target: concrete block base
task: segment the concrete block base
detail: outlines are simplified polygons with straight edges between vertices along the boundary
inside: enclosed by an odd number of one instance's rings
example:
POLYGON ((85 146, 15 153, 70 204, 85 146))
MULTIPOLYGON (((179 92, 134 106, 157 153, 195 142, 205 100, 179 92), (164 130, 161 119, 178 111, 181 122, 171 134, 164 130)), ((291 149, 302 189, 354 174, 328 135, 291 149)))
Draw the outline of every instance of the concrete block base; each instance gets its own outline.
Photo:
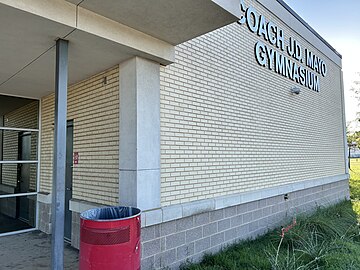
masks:
POLYGON ((38 209, 39 213, 38 217, 39 217, 38 229, 47 234, 51 234, 51 204, 38 201, 38 209))
POLYGON ((72 223, 71 240, 71 244, 74 248, 79 249, 80 245, 80 213, 74 212, 72 212, 72 223))
POLYGON ((180 265, 188 261, 197 262, 202 258, 205 253, 216 253, 226 246, 245 239, 254 238, 265 233, 270 230, 282 225, 286 225, 295 216, 306 212, 310 213, 315 210, 318 206, 326 206, 334 204, 341 201, 349 199, 349 188, 347 180, 337 182, 286 194, 289 199, 284 200, 284 195, 281 195, 221 209, 207 212, 151 226, 146 227, 142 229, 142 269, 146 270, 151 269, 161 269, 167 266, 170 269, 178 269, 180 265))

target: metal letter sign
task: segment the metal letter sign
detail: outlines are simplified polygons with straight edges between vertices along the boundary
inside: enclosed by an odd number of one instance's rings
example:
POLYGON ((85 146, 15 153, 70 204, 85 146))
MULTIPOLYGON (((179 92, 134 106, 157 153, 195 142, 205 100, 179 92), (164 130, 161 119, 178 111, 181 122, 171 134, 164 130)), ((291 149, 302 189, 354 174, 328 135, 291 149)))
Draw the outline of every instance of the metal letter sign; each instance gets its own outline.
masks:
POLYGON ((244 1, 245 0, 240 0, 239 8, 242 13, 243 14, 238 22, 241 25, 246 25, 251 32, 257 34, 257 36, 262 37, 266 42, 258 41, 255 45, 254 51, 256 60, 259 65, 275 72, 294 81, 299 84, 308 88, 318 93, 320 89, 320 76, 325 77, 327 73, 327 67, 325 61, 307 49, 303 50, 300 43, 292 37, 289 37, 287 47, 285 44, 284 31, 274 23, 266 19, 264 15, 259 15, 253 6, 246 7, 244 1))

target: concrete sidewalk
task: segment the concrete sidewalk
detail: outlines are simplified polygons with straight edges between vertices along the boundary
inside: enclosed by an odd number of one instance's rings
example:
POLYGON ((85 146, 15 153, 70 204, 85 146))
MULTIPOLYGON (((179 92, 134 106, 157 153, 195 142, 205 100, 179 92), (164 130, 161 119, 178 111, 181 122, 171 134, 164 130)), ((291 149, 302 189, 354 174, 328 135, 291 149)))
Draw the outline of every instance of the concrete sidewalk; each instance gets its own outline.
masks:
MULTIPOLYGON (((20 234, 9 236, 0 237, 0 270, 15 270, 32 269, 36 270, 51 269, 51 237, 39 231, 35 231, 33 232, 20 234)), ((64 258, 64 269, 78 269, 78 250, 74 249, 70 245, 65 243, 64 258)))

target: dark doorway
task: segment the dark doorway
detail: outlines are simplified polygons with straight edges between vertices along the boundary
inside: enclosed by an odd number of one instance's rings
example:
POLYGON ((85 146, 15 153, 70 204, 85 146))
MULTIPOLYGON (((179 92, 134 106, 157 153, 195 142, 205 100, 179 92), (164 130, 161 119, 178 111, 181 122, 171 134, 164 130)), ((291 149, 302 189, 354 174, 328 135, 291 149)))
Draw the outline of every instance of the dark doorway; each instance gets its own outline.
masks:
MULTIPOLYGON (((30 164, 26 163, 21 163, 23 164, 18 164, 18 174, 17 187, 18 193, 25 193, 29 192, 30 178, 30 164)), ((23 132, 19 134, 19 161, 27 161, 31 160, 31 132, 23 132)), ((29 223, 29 201, 26 195, 18 197, 17 211, 17 215, 20 220, 29 223)))
POLYGON ((71 120, 67 122, 67 128, 66 151, 66 168, 65 191, 65 220, 64 237, 66 241, 71 241, 72 216, 72 212, 69 209, 69 202, 72 198, 72 188, 73 166, 73 120, 71 120))

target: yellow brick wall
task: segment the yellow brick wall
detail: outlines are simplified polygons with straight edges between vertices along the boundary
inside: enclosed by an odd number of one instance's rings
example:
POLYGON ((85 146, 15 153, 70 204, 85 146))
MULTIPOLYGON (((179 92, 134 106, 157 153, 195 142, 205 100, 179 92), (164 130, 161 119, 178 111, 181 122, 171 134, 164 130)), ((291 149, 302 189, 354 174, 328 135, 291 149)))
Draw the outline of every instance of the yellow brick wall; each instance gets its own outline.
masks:
MULTIPOLYGON (((5 115, 4 118, 4 127, 34 129, 38 129, 38 119, 39 103, 38 101, 34 101, 5 115)), ((19 151, 19 134, 22 132, 14 131, 7 131, 3 131, 3 160, 10 161, 18 160, 19 151)), ((2 167, 2 183, 13 187, 17 187, 17 172, 18 164, 4 164, 2 167)), ((38 132, 31 132, 31 160, 37 160, 38 132)), ((30 164, 30 180, 29 187, 31 191, 36 191, 37 164, 30 164)))
MULTIPOLYGON (((79 153, 79 165, 74 165, 73 172, 73 198, 103 204, 116 204, 118 201, 118 184, 119 174, 118 170, 119 120, 119 96, 118 67, 113 68, 98 74, 88 79, 69 87, 68 94, 68 120, 74 120, 74 132, 73 151, 79 153), (107 83, 104 83, 105 76, 107 83)), ((52 172, 54 105, 54 96, 53 94, 42 99, 42 136, 41 159, 41 174, 40 179, 41 191, 47 192, 51 192, 52 172)))
POLYGON ((253 33, 244 25, 233 24, 182 44, 176 47, 176 64, 161 68, 161 197, 162 205, 169 205, 264 188, 345 173, 341 97, 340 68, 303 38, 293 31, 279 19, 255 1, 251 1, 258 11, 284 30, 286 42, 291 36, 326 61, 328 69, 328 76, 320 78, 321 89, 319 93, 301 86, 301 95, 290 95, 290 87, 300 85, 256 63, 254 48, 257 41, 267 42, 253 33))

